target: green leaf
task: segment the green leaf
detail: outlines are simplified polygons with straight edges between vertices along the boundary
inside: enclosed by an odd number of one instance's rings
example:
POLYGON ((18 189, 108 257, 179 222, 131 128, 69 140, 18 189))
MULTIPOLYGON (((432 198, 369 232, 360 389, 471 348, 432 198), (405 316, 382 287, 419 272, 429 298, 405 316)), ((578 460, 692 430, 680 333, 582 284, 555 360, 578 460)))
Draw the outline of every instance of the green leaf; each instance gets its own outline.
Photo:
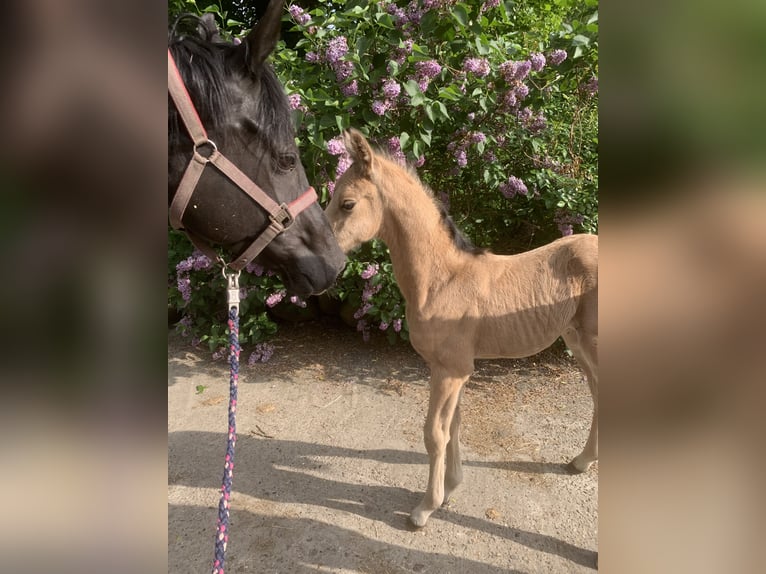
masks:
POLYGON ((401 132, 400 136, 399 137, 402 151, 403 150, 405 150, 408 143, 410 139, 410 135, 406 132, 401 132))
POLYGON ((572 41, 572 45, 575 46, 588 46, 590 43, 590 38, 587 37, 579 34, 573 37, 572 41))
POLYGON ((468 23, 468 14, 464 5, 458 3, 451 12, 452 17, 462 26, 465 27, 468 23))
POLYGON ((197 385, 196 388, 196 394, 200 394, 204 392, 207 387, 203 385, 197 385))
POLYGON ((409 80, 403 83, 402 85, 405 91, 410 97, 414 97, 415 95, 420 93, 420 90, 416 81, 414 80, 409 80))
POLYGON ((425 111, 427 116, 432 122, 435 121, 434 111, 432 103, 425 106, 425 111))

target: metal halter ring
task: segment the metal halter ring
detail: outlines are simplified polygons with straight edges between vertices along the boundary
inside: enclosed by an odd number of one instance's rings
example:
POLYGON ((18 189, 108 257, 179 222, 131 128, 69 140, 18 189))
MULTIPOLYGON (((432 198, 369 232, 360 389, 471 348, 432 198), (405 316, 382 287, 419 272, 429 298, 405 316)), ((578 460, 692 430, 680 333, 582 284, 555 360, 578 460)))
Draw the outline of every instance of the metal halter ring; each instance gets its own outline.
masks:
POLYGON ((200 143, 194 145, 194 155, 197 159, 203 163, 209 162, 212 156, 218 151, 216 144, 212 140, 208 139, 207 141, 200 143), (211 148, 209 153, 207 155, 203 154, 200 150, 209 146, 211 148))

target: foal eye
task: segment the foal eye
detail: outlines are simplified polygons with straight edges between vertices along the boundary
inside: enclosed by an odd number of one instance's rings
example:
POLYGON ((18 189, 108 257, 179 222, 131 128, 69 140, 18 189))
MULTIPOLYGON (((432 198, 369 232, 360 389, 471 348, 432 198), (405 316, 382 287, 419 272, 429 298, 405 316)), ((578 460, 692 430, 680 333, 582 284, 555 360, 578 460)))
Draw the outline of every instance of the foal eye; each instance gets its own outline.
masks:
POLYGON ((354 207, 356 203, 356 201, 348 199, 348 200, 343 201, 342 205, 341 206, 343 210, 348 211, 350 212, 354 207))
POLYGON ((297 161, 297 155, 290 153, 279 155, 277 163, 279 170, 287 172, 292 170, 296 167, 297 161))

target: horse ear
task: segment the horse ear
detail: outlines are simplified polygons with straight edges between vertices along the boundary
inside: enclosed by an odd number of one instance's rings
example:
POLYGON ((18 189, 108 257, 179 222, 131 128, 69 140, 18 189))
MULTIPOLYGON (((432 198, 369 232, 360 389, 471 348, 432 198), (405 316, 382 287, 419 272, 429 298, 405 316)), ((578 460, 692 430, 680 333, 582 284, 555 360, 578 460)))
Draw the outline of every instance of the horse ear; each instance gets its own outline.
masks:
POLYGON ((283 0, 269 0, 268 6, 266 11, 253 28, 246 38, 246 42, 248 49, 249 67, 252 72, 256 72, 274 49, 280 37, 281 29, 281 22, 284 5, 283 0))
POLYGON ((343 138, 344 144, 354 164, 361 169, 364 176, 369 176, 372 170, 373 154, 373 150, 362 133, 355 129, 351 128, 343 132, 343 138))

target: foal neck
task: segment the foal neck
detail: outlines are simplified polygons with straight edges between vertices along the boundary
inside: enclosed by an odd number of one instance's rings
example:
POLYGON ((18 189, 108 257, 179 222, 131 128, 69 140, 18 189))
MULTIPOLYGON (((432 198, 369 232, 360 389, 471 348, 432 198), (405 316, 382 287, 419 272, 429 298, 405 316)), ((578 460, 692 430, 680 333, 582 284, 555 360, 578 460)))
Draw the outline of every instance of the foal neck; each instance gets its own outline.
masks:
POLYGON ((379 234, 389 249, 398 285, 409 305, 424 304, 429 288, 447 280, 464 260, 466 254, 459 250, 453 241, 431 194, 412 172, 383 157, 379 164, 382 168, 377 184, 384 206, 384 220, 379 234))

